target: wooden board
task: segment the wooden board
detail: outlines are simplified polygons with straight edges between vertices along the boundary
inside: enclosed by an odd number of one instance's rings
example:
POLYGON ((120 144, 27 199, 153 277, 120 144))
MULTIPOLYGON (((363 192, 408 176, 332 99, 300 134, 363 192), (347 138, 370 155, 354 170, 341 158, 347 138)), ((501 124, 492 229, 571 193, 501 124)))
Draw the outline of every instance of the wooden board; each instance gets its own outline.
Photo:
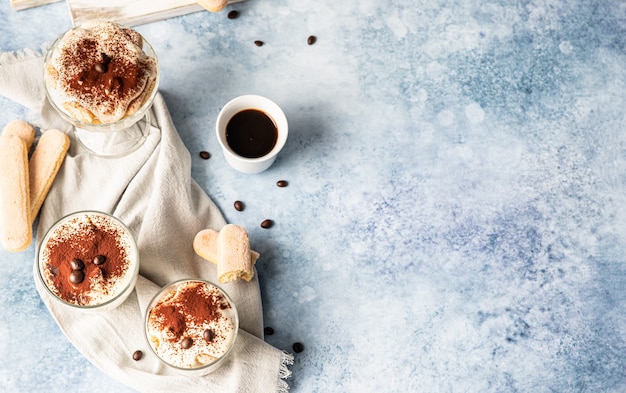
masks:
POLYGON ((55 2, 62 1, 60 0, 11 0, 10 2, 12 9, 17 10, 21 10, 38 6, 55 2))
MULTIPOLYGON (((74 26, 79 25, 86 21, 94 19, 105 19, 112 20, 124 25, 130 26, 143 24, 199 11, 207 11, 192 0, 66 0, 70 11, 70 15, 74 26)), ((236 3, 244 0, 229 0, 229 3, 236 3)))
MULTIPOLYGON (((93 19, 109 19, 128 26, 139 25, 186 14, 205 10, 193 0, 66 0, 72 21, 74 26, 93 19)), ((11 0, 11 7, 15 10, 21 10, 55 2, 63 0, 11 0)), ((229 0, 229 4, 240 2, 245 0, 229 0)))

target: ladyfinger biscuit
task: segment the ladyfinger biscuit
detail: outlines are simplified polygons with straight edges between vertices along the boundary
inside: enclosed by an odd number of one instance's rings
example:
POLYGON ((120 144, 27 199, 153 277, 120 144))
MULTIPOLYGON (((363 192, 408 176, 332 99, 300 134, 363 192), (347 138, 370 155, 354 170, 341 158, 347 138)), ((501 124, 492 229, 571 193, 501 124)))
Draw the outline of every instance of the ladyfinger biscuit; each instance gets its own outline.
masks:
POLYGON ((27 151, 29 151, 34 141, 35 135, 35 131, 33 127, 28 123, 22 120, 17 119, 8 123, 4 128, 1 135, 14 135, 19 137, 23 139, 26 143, 27 151))
POLYGON ((22 138, 14 135, 0 135, 0 240, 6 251, 17 252, 25 250, 30 244, 32 240, 32 229, 30 213, 28 153, 27 144, 22 138))
POLYGON ((247 281, 251 280, 254 274, 254 271, 250 256, 250 247, 248 233, 243 227, 232 224, 227 224, 220 230, 217 241, 218 251, 218 262, 217 266, 219 282, 223 284, 242 278, 247 281))
MULTIPOLYGON (((219 232, 212 229, 204 229, 197 233, 193 242, 193 247, 197 255, 210 262, 217 265, 219 260, 218 249, 218 240, 219 232)), ((250 250, 250 262, 253 266, 259 258, 260 254, 254 250, 250 250)))
POLYGON ((34 221, 59 170, 69 148, 70 142, 68 135, 61 131, 55 129, 51 129, 44 132, 40 138, 29 161, 30 218, 34 221))
POLYGON ((198 4, 209 11, 213 12, 217 12, 220 11, 228 5, 228 0, 197 0, 198 4))
POLYGON ((204 229, 197 233, 193 241, 193 248, 197 255, 210 262, 214 264, 218 264, 218 252, 217 241, 219 234, 219 232, 212 229, 204 229))
POLYGON ((63 108, 73 117, 79 121, 86 123, 91 123, 95 122, 93 113, 84 107, 80 104, 72 101, 73 102, 66 102, 62 104, 63 108))

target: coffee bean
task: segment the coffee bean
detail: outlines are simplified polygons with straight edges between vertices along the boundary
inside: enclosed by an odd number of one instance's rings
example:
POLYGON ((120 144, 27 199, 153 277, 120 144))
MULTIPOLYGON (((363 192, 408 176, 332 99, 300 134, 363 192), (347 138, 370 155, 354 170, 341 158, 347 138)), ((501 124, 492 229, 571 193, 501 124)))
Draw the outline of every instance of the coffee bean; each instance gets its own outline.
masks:
POLYGON ((203 334, 204 339, 208 342, 209 342, 213 341, 214 337, 215 336, 213 331, 210 329, 206 329, 203 334))
POLYGON ((181 347, 184 349, 190 349, 193 344, 193 339, 189 337, 185 337, 182 341, 181 343, 181 347))
POLYGON ((143 352, 140 350, 136 350, 132 355, 133 360, 137 361, 141 360, 143 356, 143 352))
POLYGON ((264 330, 265 335, 273 335, 275 331, 274 330, 273 328, 268 326, 269 327, 265 327, 264 330))
POLYGON ((93 262, 96 265, 101 265, 105 263, 106 259, 107 258, 103 255, 96 255, 98 256, 94 257, 93 262))
POLYGON ((70 263, 70 265, 73 271, 81 270, 84 269, 85 266, 83 261, 77 258, 74 258, 70 263))
POLYGON ((83 282, 85 276, 82 270, 74 270, 70 273, 69 277, 69 281, 74 284, 79 284, 82 282, 83 282))
POLYGON ((199 154, 202 159, 208 160, 211 156, 209 152, 205 151, 201 151, 199 154))
POLYGON ((272 220, 268 219, 266 219, 259 225, 263 228, 267 229, 272 227, 274 223, 272 220))
POLYGON ((254 40, 255 45, 259 47, 263 46, 264 44, 264 42, 260 40, 256 40, 255 42, 254 40))
POLYGON ((238 211, 243 211, 244 209, 244 203, 238 200, 234 202, 234 208, 238 211))
POLYGON ((113 79, 112 77, 110 90, 112 91, 116 91, 116 90, 120 92, 123 91, 123 86, 124 82, 122 78, 120 77, 116 77, 114 78, 113 79))
POLYGON ((309 45, 311 45, 315 44, 316 40, 317 40, 316 36, 312 35, 307 38, 307 44, 309 45))
POLYGON ((280 181, 276 181, 278 182, 276 183, 278 187, 286 187, 288 186, 288 182, 285 180, 278 180, 280 181))
POLYGON ((227 15, 228 19, 234 19, 238 18, 239 14, 239 12, 235 10, 231 10, 227 15))
POLYGON ((106 73, 108 69, 108 67, 106 63, 96 63, 94 67, 95 70, 100 73, 106 73))
POLYGON ((297 342, 293 344, 292 349, 293 349, 295 353, 299 353, 303 351, 304 349, 304 345, 302 344, 303 343, 297 342))

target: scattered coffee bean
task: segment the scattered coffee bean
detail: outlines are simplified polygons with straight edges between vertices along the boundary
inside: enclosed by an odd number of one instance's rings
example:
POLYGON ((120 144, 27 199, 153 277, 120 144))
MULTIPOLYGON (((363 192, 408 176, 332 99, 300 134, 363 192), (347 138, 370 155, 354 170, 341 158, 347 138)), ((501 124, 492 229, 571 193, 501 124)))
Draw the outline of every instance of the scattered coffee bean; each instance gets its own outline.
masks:
POLYGON ((255 42, 254 40, 255 45, 259 47, 263 46, 264 44, 264 42, 260 40, 256 40, 255 42))
POLYGON ((208 342, 209 342, 213 341, 214 337, 215 336, 213 331, 210 329, 206 329, 203 334, 204 339, 208 342))
POLYGON ((244 209, 244 203, 238 200, 234 202, 234 208, 238 211, 243 211, 244 209))
POLYGON ((209 152, 205 151, 201 151, 199 154, 202 159, 208 160, 211 156, 209 152))
POLYGON ((307 38, 307 44, 309 45, 311 45, 315 44, 316 40, 317 40, 316 36, 312 35, 307 38))
POLYGON ((227 15, 228 19, 234 19, 238 18, 239 14, 240 13, 236 10, 231 10, 227 15))
POLYGON ((288 186, 288 182, 285 180, 278 180, 280 181, 276 181, 278 182, 276 183, 278 187, 286 187, 288 186))
POLYGON ((143 356, 143 352, 140 350, 136 350, 132 355, 133 360, 137 361, 141 360, 143 356))
POLYGON ((297 342, 293 344, 292 349, 293 349, 295 353, 299 353, 303 351, 304 349, 304 345, 302 344, 303 343, 297 342))
POLYGON ((190 349, 193 344, 193 339, 189 337, 185 337, 182 341, 181 343, 181 347, 184 349, 190 349))
POLYGON ((263 221, 261 221, 263 222, 259 225, 263 228, 267 229, 272 227, 274 223, 272 220, 268 219, 267 219, 263 221))
POLYGON ((70 263, 71 269, 74 271, 79 270, 83 270, 85 266, 83 261, 77 258, 74 258, 70 263))
POLYGON ((274 330, 273 328, 268 326, 269 327, 265 327, 264 330, 265 335, 273 335, 275 331, 274 330))
POLYGON ((94 67, 97 72, 102 73, 106 73, 108 69, 108 67, 106 63, 96 63, 94 67))
POLYGON ((98 256, 94 257, 93 262, 96 265, 101 265, 105 263, 106 259, 107 258, 103 255, 96 255, 98 256))
POLYGON ((74 270, 70 273, 69 277, 69 281, 74 284, 80 284, 84 279, 84 272, 81 270, 74 270))

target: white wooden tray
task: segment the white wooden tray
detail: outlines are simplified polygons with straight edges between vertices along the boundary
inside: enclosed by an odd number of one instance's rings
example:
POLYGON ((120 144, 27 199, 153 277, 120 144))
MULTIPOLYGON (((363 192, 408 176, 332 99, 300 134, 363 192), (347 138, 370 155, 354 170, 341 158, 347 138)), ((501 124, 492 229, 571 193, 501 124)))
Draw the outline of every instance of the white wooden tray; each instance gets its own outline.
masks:
MULTIPOLYGON (((72 21, 75 26, 92 19, 109 19, 128 26, 139 25, 186 14, 205 10, 194 0, 66 0, 72 21)), ((15 10, 29 8, 61 0, 11 0, 11 5, 15 10)), ((237 3, 245 0, 229 0, 229 3, 237 3)))
POLYGON ((62 1, 60 0, 10 0, 11 7, 15 10, 21 10, 38 6, 55 2, 62 1))
MULTIPOLYGON (((75 26, 92 19, 106 19, 115 21, 128 26, 143 24, 199 11, 206 11, 193 0, 66 0, 69 8, 72 21, 75 26)), ((229 3, 236 3, 244 0, 229 0, 229 3)))

